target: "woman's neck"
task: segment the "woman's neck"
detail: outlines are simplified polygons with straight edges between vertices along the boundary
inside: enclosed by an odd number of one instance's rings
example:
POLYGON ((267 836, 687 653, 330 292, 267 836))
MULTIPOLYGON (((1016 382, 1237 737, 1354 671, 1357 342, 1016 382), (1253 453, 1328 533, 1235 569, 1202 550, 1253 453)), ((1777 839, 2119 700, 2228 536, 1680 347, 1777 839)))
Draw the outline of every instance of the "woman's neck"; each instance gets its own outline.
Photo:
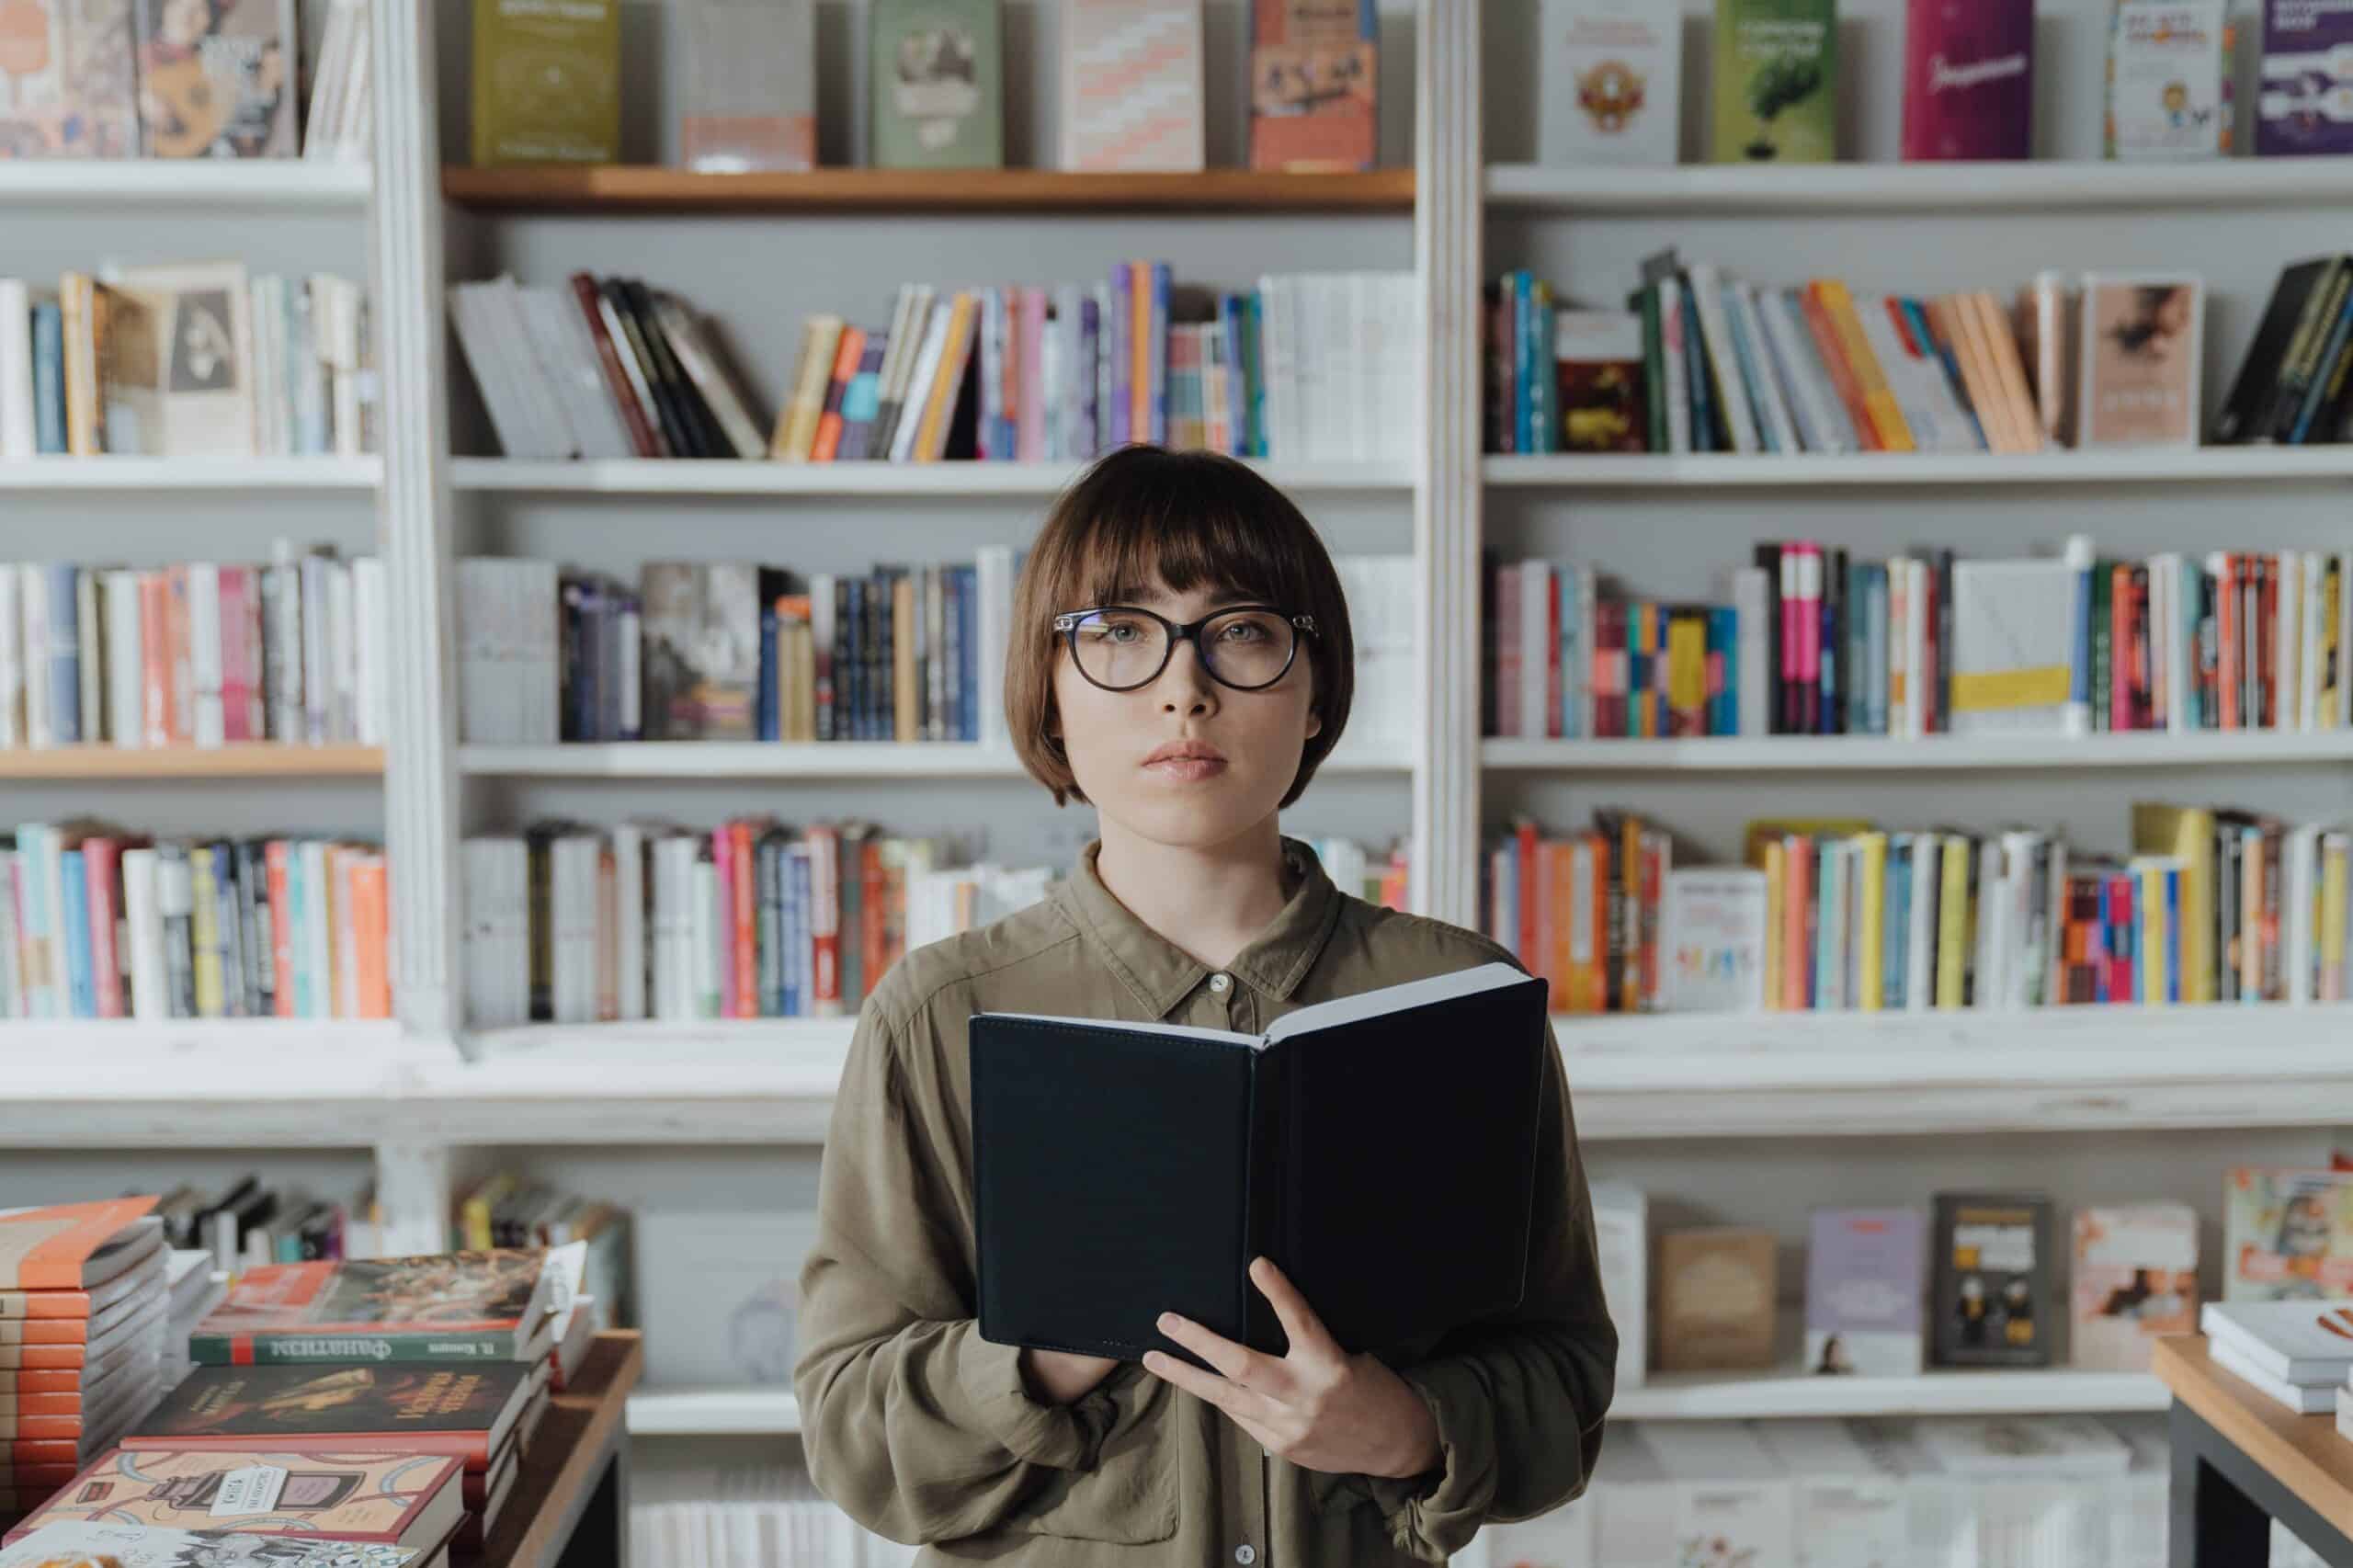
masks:
POLYGON ((1199 847, 1168 846, 1143 837, 1098 814, 1099 849, 1096 869, 1106 889, 1137 917, 1168 941, 1212 969, 1222 969, 1283 910, 1292 890, 1287 886, 1277 818, 1271 813, 1260 824, 1220 846, 1199 847))

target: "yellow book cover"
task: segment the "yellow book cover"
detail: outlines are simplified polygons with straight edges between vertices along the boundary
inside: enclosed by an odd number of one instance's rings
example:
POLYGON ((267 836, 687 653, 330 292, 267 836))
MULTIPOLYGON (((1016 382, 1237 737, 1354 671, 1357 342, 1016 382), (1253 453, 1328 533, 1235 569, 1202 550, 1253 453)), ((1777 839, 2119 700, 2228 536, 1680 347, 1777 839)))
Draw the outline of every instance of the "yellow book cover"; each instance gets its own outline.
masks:
POLYGON ((1568 961, 1566 966, 1567 1010, 1577 1013, 1598 1013, 1605 1009, 1604 966, 1607 894, 1602 877, 1605 840, 1590 833, 1574 839, 1570 846, 1570 884, 1567 917, 1568 961))
POLYGON ((1964 1006, 1966 970, 1971 941, 1969 878, 1974 847, 1966 837, 1952 835, 1945 839, 1938 916, 1938 947, 1935 987, 1937 1009, 1956 1011, 1964 1006))
POLYGON ((469 1192, 462 1201, 460 1217, 461 1250, 487 1251, 492 1248, 492 1216, 496 1206, 513 1194, 518 1184, 514 1173, 502 1171, 493 1175, 469 1192))
POLYGON ((972 290, 960 290, 954 297, 945 347, 940 358, 939 373, 928 390, 915 446, 915 461, 940 461, 961 390, 972 344, 977 301, 972 290))
POLYGON ((1859 979, 1857 1005, 1861 1011, 1875 1012, 1883 1009, 1883 934, 1887 840, 1884 832, 1873 831, 1860 835, 1854 843, 1859 855, 1858 915, 1860 927, 1858 937, 1859 979))
POLYGON ((839 315, 820 314, 804 322, 799 357, 787 406, 779 416, 771 455, 783 461, 805 461, 811 458, 845 324, 839 315))
POLYGON ((1638 722, 1637 735, 1641 738, 1658 738, 1654 693, 1657 685, 1667 675, 1655 667, 1657 661, 1652 651, 1659 647, 1656 605, 1643 602, 1636 609, 1635 646, 1645 657, 1645 665, 1650 666, 1644 690, 1631 693, 1638 722))
POLYGON ((473 165, 610 164, 620 161, 621 12, 620 0, 473 0, 472 152, 473 165))
POLYGON ((2169 937, 2166 918, 2166 867, 2163 857, 2136 857, 2131 865, 2139 907, 2138 957, 2139 1001, 2145 1005, 2162 1003, 2167 997, 2166 965, 2169 937))
POLYGON ((1787 858, 1783 845, 1777 841, 1764 845, 1757 858, 1766 876, 1768 906, 1764 945, 1765 1004, 1768 1010, 1784 1010, 1782 974, 1782 923, 1785 916, 1787 858))
POLYGON ((1672 616, 1668 624, 1668 688, 1671 732, 1699 733, 1704 727, 1707 671, 1706 624, 1697 615, 1672 616), (1701 729, 1677 729, 1676 722, 1686 717, 1701 722, 1701 729))
POLYGON ((2347 919, 2346 913, 2348 890, 2347 842, 2344 835, 2331 834, 2323 836, 2321 858, 2321 911, 2318 925, 2320 938, 2320 983, 2317 994, 2322 1001, 2345 1000, 2347 919))
POLYGON ((1917 449, 1886 375, 1865 336, 1850 291, 1841 280, 1822 278, 1810 285, 1816 292, 1856 380, 1867 412, 1880 438, 1881 449, 1888 451, 1912 451, 1917 449))
POLYGON ((2137 801, 2131 810, 2131 847, 2134 854, 2168 856, 2180 860, 2183 869, 2181 900, 2184 926, 2181 935, 2182 976, 2179 994, 2188 1004, 2215 1000, 2214 922, 2215 880, 2214 820, 2211 810, 2137 801))
POLYGON ((2345 652, 2340 646, 2342 593, 2344 589, 2341 557, 2335 555, 2317 556, 2322 576, 2319 634, 2322 675, 2318 722, 2321 728, 2336 728, 2340 689, 2347 676, 2344 667, 2345 652))
POLYGON ((908 743, 919 738, 920 722, 915 651, 916 619, 913 580, 902 574, 892 583, 893 697, 893 739, 908 743))
POLYGON ((189 847, 191 911, 190 941, 197 1017, 215 1019, 225 1015, 221 937, 217 903, 218 892, 212 855, 208 846, 199 844, 189 847))

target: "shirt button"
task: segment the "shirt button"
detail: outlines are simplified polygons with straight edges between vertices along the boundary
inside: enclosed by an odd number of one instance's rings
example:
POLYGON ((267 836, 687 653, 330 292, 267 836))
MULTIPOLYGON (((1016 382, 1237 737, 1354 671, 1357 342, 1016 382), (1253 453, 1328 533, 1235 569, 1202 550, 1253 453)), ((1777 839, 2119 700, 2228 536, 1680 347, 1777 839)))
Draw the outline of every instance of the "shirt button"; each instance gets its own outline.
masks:
POLYGON ((1232 983, 1230 977, 1222 971, 1211 976, 1209 983, 1212 992, 1222 994, 1229 989, 1232 983))
POLYGON ((1253 1546, 1245 1542, 1234 1551, 1234 1561, 1244 1568, 1247 1568, 1255 1562, 1256 1554, 1253 1546))

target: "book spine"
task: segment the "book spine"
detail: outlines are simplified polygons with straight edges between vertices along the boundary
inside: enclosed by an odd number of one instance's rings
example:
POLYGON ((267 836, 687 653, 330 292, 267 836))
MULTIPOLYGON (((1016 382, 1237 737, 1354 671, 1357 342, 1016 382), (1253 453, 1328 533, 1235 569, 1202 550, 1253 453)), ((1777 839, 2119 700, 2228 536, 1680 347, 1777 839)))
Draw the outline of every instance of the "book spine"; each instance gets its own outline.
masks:
POLYGON ((330 1335, 307 1335, 298 1330, 280 1333, 191 1333, 188 1341, 190 1361, 202 1366, 244 1366, 348 1364, 358 1361, 405 1363, 444 1361, 506 1361, 514 1358, 517 1337, 513 1332, 439 1333, 380 1328, 330 1335), (356 1350, 354 1341, 366 1346, 356 1350))

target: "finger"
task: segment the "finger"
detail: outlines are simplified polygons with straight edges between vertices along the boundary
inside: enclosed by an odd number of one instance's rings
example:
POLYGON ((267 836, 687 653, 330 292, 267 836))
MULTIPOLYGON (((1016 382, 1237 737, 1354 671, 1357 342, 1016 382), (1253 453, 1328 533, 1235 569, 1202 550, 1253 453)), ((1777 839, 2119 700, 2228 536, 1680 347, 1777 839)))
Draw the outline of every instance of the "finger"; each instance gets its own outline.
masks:
POLYGON ((1249 1388, 1267 1397, 1280 1399, 1289 1392, 1290 1381, 1280 1360, 1249 1349, 1176 1313, 1165 1313, 1158 1321, 1159 1330, 1170 1339, 1194 1352, 1231 1381, 1249 1388))
POLYGON ((1267 1401, 1256 1392, 1160 1351, 1149 1351, 1142 1359, 1144 1369, 1154 1376, 1219 1408, 1236 1422, 1262 1420, 1271 1411, 1267 1401))
POLYGON ((1249 1272, 1253 1282, 1271 1305, 1295 1352, 1304 1348, 1315 1353, 1337 1353, 1338 1348, 1318 1317, 1294 1286, 1271 1260, 1263 1256, 1253 1262, 1249 1272))

